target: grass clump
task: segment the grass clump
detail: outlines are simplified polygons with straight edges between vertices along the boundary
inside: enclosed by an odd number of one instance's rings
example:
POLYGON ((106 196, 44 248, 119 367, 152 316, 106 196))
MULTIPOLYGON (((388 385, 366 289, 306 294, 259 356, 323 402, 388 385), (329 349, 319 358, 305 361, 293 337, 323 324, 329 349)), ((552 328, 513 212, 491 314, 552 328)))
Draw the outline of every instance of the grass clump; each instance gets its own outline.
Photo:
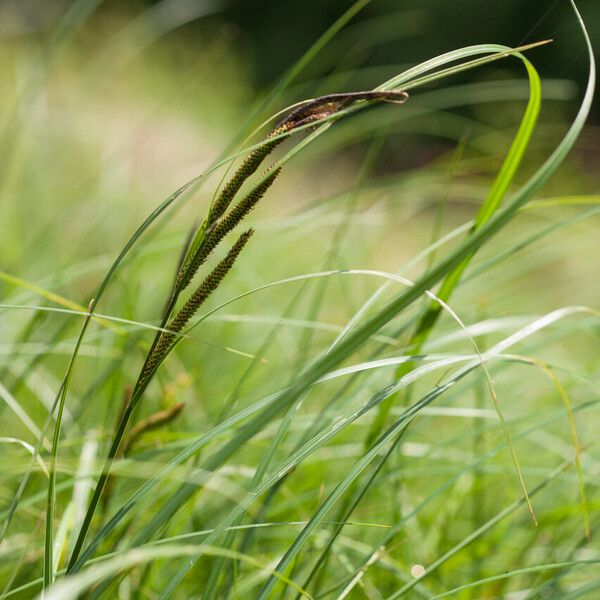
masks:
MULTIPOLYGON (((598 553, 595 474, 597 410, 597 307, 585 260, 600 213, 597 195, 560 178, 560 167, 587 172, 569 154, 584 129, 595 87, 594 59, 584 22, 570 3, 588 50, 591 71, 577 114, 559 138, 542 113, 542 82, 527 52, 546 42, 513 48, 490 43, 464 47, 401 70, 373 90, 341 93, 336 72, 324 81, 328 93, 292 106, 265 137, 255 126, 309 62, 366 2, 358 2, 315 44, 236 133, 236 146, 152 210, 115 257, 41 277, 22 266, 2 275, 8 293, 2 302, 9 346, 0 384, 9 430, 3 432, 2 528, 1 598, 95 598, 373 598, 580 597, 596 593, 598 553), (527 83, 454 85, 454 76, 511 60, 525 69, 527 83), (393 168, 399 150, 417 154, 432 131, 453 140, 437 156, 393 168), (526 103, 517 130, 495 127, 495 113, 526 103), (210 175, 240 159, 214 194, 201 191, 210 175), (197 198, 206 202, 205 217, 181 245, 181 232, 198 215, 197 198), (260 174, 266 159, 291 135, 290 147, 260 174), (175 274, 161 264, 180 250, 175 274), (86 310, 71 299, 94 296, 86 310), (452 111, 457 105, 478 106, 480 112, 452 111)), ((573 89, 563 82, 543 83, 551 105, 568 101, 573 89)), ((112 221, 117 227, 123 205, 113 206, 112 221)))

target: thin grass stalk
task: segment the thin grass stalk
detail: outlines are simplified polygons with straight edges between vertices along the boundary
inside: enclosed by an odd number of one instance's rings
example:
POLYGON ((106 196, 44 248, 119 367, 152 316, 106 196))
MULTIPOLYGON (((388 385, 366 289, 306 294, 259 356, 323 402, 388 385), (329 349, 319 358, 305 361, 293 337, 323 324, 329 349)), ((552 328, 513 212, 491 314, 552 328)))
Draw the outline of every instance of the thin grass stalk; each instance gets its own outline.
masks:
MULTIPOLYGON (((177 331, 167 334, 159 332, 155 338, 155 342, 142 369, 129 401, 124 409, 112 442, 105 465, 96 486, 67 567, 67 573, 72 569, 82 548, 94 514, 107 482, 113 464, 119 453, 119 448, 125 435, 130 418, 156 371, 172 347, 172 343, 177 331), (165 339, 167 345, 160 351, 160 339, 165 339), (162 338, 163 334, 169 337, 162 338)), ((251 236, 252 229, 241 236, 225 258, 215 268, 182 309, 176 318, 174 325, 183 327, 190 317, 216 288, 230 269, 241 251, 251 236)))
MULTIPOLYGON (((164 317, 160 329, 164 329, 168 318, 181 292, 190 282, 197 270, 227 233, 237 225, 252 209, 268 189, 280 172, 279 166, 266 175, 259 184, 227 214, 214 223, 201 244, 192 258, 185 263, 181 270, 164 317)), ((160 346, 162 333, 158 333, 155 337, 148 355, 149 364, 144 366, 128 407, 118 427, 115 440, 110 449, 106 464, 109 471, 117 455, 120 442, 124 435, 128 420, 146 388, 152 375, 164 357, 164 348, 160 346)), ((83 545, 85 536, 91 524, 91 517, 97 506, 108 476, 103 474, 97 485, 73 551, 67 572, 73 569, 83 545)), ((273 132, 273 136, 281 135, 296 127, 296 121, 284 122, 273 132)), ((301 127, 321 118, 321 113, 311 114, 297 122, 301 127)), ((245 166, 243 175, 246 179, 249 175, 245 166)), ((251 163, 259 167, 260 161, 256 160, 251 163)), ((405 100, 408 95, 402 93, 405 100)), ((329 112, 326 116, 332 116, 329 112)))
POLYGON ((129 420, 154 374, 166 356, 173 347, 176 335, 185 325, 193 314, 216 288, 230 269, 252 234, 252 230, 242 234, 227 256, 217 266, 191 297, 178 314, 169 328, 165 326, 182 289, 189 283, 199 267, 228 232, 236 226, 252 209, 268 189, 281 170, 277 169, 260 183, 225 217, 216 225, 214 236, 208 238, 207 249, 201 250, 202 261, 197 265, 192 264, 184 271, 185 275, 177 286, 165 313, 160 329, 170 328, 169 334, 159 330, 155 337, 133 392, 129 403, 124 411, 107 457, 105 468, 97 484, 67 567, 67 572, 72 569, 82 548, 92 518, 107 482, 111 467, 118 455, 120 444, 125 434, 129 420))
MULTIPOLYGON (((399 589, 387 598, 387 600, 396 600, 403 596, 417 585, 459 551, 466 547, 508 516, 526 504, 525 499, 522 497, 516 500, 485 523, 428 566, 424 573, 399 589)), ((548 476, 531 490, 532 496, 540 492, 545 488, 568 468, 574 464, 574 459, 567 459, 562 463, 548 476)))
MULTIPOLYGON (((345 504, 343 513, 336 519, 337 523, 330 535, 325 545, 318 558, 315 562, 304 582, 303 589, 308 590, 312 580, 317 577, 313 586, 315 594, 322 589, 321 581, 322 577, 326 570, 329 554, 336 540, 342 531, 345 525, 368 491, 370 487, 386 463, 396 449, 406 431, 406 427, 399 434, 379 461, 375 466, 372 472, 358 489, 352 498, 345 504)), ((299 600, 298 594, 295 600, 299 600)))
MULTIPOLYGON (((155 337, 147 358, 147 362, 152 362, 152 366, 145 363, 132 393, 131 399, 125 409, 117 427, 113 441, 109 450, 104 470, 98 481, 83 522, 67 567, 67 572, 72 569, 83 546, 84 541, 108 478, 111 467, 118 454, 120 444, 125 434, 129 420, 133 412, 146 389, 154 373, 166 355, 163 348, 163 353, 157 357, 157 349, 164 333, 160 330, 155 337)), ((199 290, 204 299, 198 296, 191 302, 196 304, 196 309, 203 302, 214 289, 215 281, 221 280, 232 265, 241 250, 250 237, 251 233, 247 232, 238 241, 230 253, 215 270, 204 287, 200 286, 199 290)), ((172 303, 173 307, 178 295, 172 295, 172 303)), ((241 200, 240 205, 247 207, 248 201, 244 204, 244 200, 241 200)), ((161 325, 161 330, 165 328, 166 322, 161 325)), ((182 313, 180 320, 186 322, 182 313)), ((167 354, 172 347, 172 340, 171 346, 166 350, 167 354)), ((170 315, 171 309, 166 314, 166 318, 170 315)), ((183 308, 189 311, 190 305, 183 308)), ((88 318, 84 324, 87 328, 88 318)), ((242 212, 240 208, 238 214, 242 212)))
POLYGON ((169 330, 158 333, 156 343, 148 355, 139 377, 141 381, 152 376, 158 366, 170 351, 178 335, 184 328, 190 319, 217 288, 234 264, 238 256, 255 231, 251 229, 242 234, 226 255, 211 272, 186 302, 165 329, 169 330))
MULTIPOLYGON (((453 475, 451 479, 446 481, 408 514, 403 516, 401 523, 397 523, 393 527, 397 534, 402 526, 407 520, 416 516, 422 507, 439 497, 440 493, 447 490, 462 477, 467 473, 472 472, 476 467, 484 464, 490 459, 501 453, 505 447, 504 443, 500 443, 476 460, 453 475)), ((542 421, 530 426, 516 434, 515 438, 525 439, 534 431, 545 430, 563 416, 563 410, 561 409, 545 415, 542 421)), ((28 591, 33 587, 41 585, 43 579, 39 577, 12 590, 5 595, 9 597, 28 591)), ((575 544, 567 553, 564 559, 565 564, 582 547, 587 543, 585 536, 581 536, 575 544)), ((578 413, 597 407, 600 401, 596 399, 577 404, 573 410, 578 413)), ((527 599, 528 600, 537 594, 542 587, 546 587, 547 582, 533 589, 527 599)), ((515 422, 523 422, 528 423, 531 416, 531 413, 514 419, 515 422)), ((329 595, 345 583, 341 583, 327 590, 322 591, 323 596, 329 595)), ((88 561, 92 564, 112 557, 111 554, 88 561)), ((600 523, 596 522, 592 529, 592 538, 600 528, 600 523)), ((557 579, 564 576, 568 570, 567 565, 565 571, 556 575, 557 579)), ((65 570, 60 570, 58 574, 63 575, 65 570)), ((283 482, 284 478, 277 481, 283 482)))

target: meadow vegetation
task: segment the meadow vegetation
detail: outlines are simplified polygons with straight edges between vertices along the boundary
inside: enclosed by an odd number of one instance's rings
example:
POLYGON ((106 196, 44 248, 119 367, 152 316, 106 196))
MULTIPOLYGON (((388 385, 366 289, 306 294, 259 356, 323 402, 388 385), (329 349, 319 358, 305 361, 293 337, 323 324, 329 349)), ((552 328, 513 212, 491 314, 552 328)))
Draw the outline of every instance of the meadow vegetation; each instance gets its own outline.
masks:
MULTIPOLYGON (((177 12, 99 11, 98 2, 78 0, 57 20, 50 34, 3 40, 0 151, 0 346, 0 599, 49 598, 328 598, 593 599, 600 595, 598 393, 600 315, 598 271, 600 209, 597 125, 586 124, 595 90, 595 63, 585 19, 573 1, 563 3, 564 20, 578 29, 587 80, 541 78, 534 60, 550 47, 549 40, 529 40, 520 49, 494 43, 465 46, 416 64, 365 68, 341 58, 331 67, 334 44, 369 2, 353 3, 270 89, 258 95, 249 81, 247 59, 234 48, 235 32, 224 25, 207 34, 201 54, 192 53, 177 30, 177 12), (409 93, 405 103, 358 101, 311 113, 311 119, 273 130, 304 99, 358 89, 409 93)), ((565 65, 577 53, 564 47, 565 65)), ((377 35, 360 42, 377 46, 377 35)))

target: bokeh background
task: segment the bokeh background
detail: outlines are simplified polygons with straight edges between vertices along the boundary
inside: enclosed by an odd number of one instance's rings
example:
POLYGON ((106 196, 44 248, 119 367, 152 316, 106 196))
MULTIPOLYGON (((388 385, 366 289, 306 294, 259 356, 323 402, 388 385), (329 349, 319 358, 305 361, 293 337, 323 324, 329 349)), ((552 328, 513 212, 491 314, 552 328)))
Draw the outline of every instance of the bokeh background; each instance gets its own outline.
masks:
MULTIPOLYGON (((138 225, 162 200, 248 139, 265 119, 297 101, 332 92, 371 89, 409 67, 445 52, 478 43, 524 44, 552 37, 555 42, 527 53, 542 77, 544 99, 538 125, 511 192, 535 172, 564 136, 578 109, 587 80, 588 61, 580 30, 567 0, 372 0, 296 73, 292 68, 352 3, 348 1, 54 0, 0 0, 0 380, 26 412, 29 423, 1 403, 2 436, 15 436, 33 444, 59 386, 80 325, 79 316, 43 310, 84 310, 106 271, 138 225)), ((523 64, 511 58, 417 89, 406 104, 371 107, 340 121, 286 164, 281 176, 248 220, 257 232, 237 265, 206 310, 269 282, 328 270, 367 269, 416 278, 457 246, 486 196, 513 139, 529 95, 523 64), (429 245, 450 235, 435 252, 429 245)), ((275 286, 243 298, 211 315, 170 357, 144 401, 140 418, 183 400, 187 406, 175 422, 140 439, 137 466, 122 471, 111 500, 117 506, 178 449, 237 410, 284 387, 331 343, 380 286, 380 279, 356 275, 275 286)), ((391 593, 413 565, 429 565, 522 493, 481 373, 440 400, 412 424, 397 454, 356 515, 356 520, 391 523, 404 509, 430 499, 390 551, 391 561, 369 583, 391 593), (473 467, 477 458, 496 446, 504 449, 480 467, 473 467)), ((530 205, 478 253, 450 302, 474 332, 483 349, 550 311, 577 304, 599 310, 600 109, 596 101, 589 122, 568 159, 530 205)), ((190 190, 137 244, 100 305, 100 313, 131 321, 114 329, 94 322, 83 345, 67 403, 61 450, 57 520, 63 518, 83 448, 97 443, 97 457, 103 457, 126 386, 136 377, 150 333, 142 326, 157 323, 187 232, 201 220, 225 172, 224 168, 190 190)), ((535 529, 524 509, 456 556, 432 576, 431 590, 440 593, 467 580, 573 556, 598 557, 598 535, 584 548, 576 471, 570 469, 534 500, 542 526, 535 529)), ((572 454, 572 442, 561 399, 543 370, 504 364, 491 373, 530 488, 572 454)), ((573 403, 582 444, 598 439, 598 320, 590 314, 566 317, 514 350, 552 365, 573 403)), ((292 474, 265 519, 304 521, 361 455, 371 418, 368 414, 315 453, 292 474)), ((45 481, 38 473, 26 492, 27 510, 18 511, 0 571, 3 584, 24 584, 40 573, 45 481)), ((338 395, 337 381, 313 389, 273 459, 284 460, 327 405, 327 424, 393 380, 392 369, 372 369, 338 395)), ((424 298, 352 357, 352 362, 401 354, 424 298)), ((232 498, 208 493, 179 514, 171 534, 211 527, 232 498)), ((244 490, 276 429, 271 425, 237 456, 224 477, 244 490)), ((23 447, 0 447, 2 511, 28 463, 23 447)), ((444 314, 425 352, 473 352, 453 319, 444 314)), ((299 531, 292 528, 260 533, 251 552, 271 565, 299 531)), ((583 462, 593 525, 597 527, 599 454, 594 446, 583 462)), ((583 0, 578 3, 596 48, 600 47, 600 2, 583 0)), ((539 583, 543 575, 491 585, 484 597, 494 598, 539 583)), ((144 582, 153 598, 176 567, 160 563, 144 582)), ((133 518, 144 520, 173 492, 167 481, 133 518)), ((376 543, 378 531, 358 529, 343 541, 350 549, 376 543)), ((418 381, 411 390, 414 399, 440 381, 440 372, 418 381)), ((397 295, 398 287, 388 286, 365 312, 366 316, 397 295)), ((569 590, 596 577, 588 566, 567 580, 569 590)), ((252 581, 239 597, 253 597, 252 581)))
MULTIPOLYGON (((70 1, 3 0, 0 4, 0 45, 3 140, 3 210, 17 220, 5 233, 5 260, 24 254, 23 234, 30 239, 35 229, 21 230, 28 200, 52 190, 52 202, 35 202, 36 210, 53 212, 56 223, 59 207, 77 199, 75 211, 88 211, 90 177, 97 177, 95 212, 125 192, 130 200, 118 206, 135 218, 199 172, 232 143, 250 117, 261 103, 310 47, 353 3, 336 0, 304 3, 180 0, 144 1, 70 1)), ((556 42, 528 53, 545 81, 544 121, 554 124, 543 131, 548 137, 573 115, 587 74, 585 47, 567 2, 542 0, 494 2, 463 1, 458 5, 442 1, 398 2, 382 0, 367 2, 346 27, 294 76, 279 96, 259 113, 264 118, 299 100, 330 92, 370 89, 408 67, 433 56, 463 46, 486 42, 517 45, 550 38, 556 42)), ((377 172, 416 168, 452 150, 461 134, 432 115, 425 126, 385 142, 394 148, 375 168, 377 172), (448 135, 442 131, 446 125, 455 131, 448 135)), ((493 127, 506 128, 516 125, 522 104, 469 103, 478 90, 465 87, 463 99, 453 100, 449 112, 461 118, 481 118, 493 127)), ((461 83, 497 83, 498 99, 525 94, 501 83, 524 77, 521 66, 513 59, 452 78, 459 96, 461 83)), ((596 125, 599 113, 596 101, 588 132, 580 144, 584 178, 595 178, 600 149, 596 125)), ((600 39, 600 8, 596 2, 583 2, 581 8, 594 41, 600 39)), ((123 238, 116 234, 132 223, 122 219, 102 234, 116 246, 123 238)), ((359 142, 342 149, 335 157, 351 158, 359 142)))

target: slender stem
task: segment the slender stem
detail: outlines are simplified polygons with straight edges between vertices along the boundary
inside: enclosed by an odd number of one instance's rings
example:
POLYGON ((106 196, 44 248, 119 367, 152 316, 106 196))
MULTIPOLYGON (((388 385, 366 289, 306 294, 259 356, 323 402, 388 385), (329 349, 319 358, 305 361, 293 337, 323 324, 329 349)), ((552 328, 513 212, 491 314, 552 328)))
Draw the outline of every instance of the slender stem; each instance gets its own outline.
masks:
POLYGON ((120 446, 125 434, 128 423, 132 414, 147 386, 151 378, 151 376, 142 381, 138 380, 130 401, 125 408, 117 427, 115 434, 100 476, 96 485, 94 492, 84 518, 65 573, 69 574, 77 565, 77 561, 82 549, 93 518, 110 473, 110 471, 118 454, 120 446))

